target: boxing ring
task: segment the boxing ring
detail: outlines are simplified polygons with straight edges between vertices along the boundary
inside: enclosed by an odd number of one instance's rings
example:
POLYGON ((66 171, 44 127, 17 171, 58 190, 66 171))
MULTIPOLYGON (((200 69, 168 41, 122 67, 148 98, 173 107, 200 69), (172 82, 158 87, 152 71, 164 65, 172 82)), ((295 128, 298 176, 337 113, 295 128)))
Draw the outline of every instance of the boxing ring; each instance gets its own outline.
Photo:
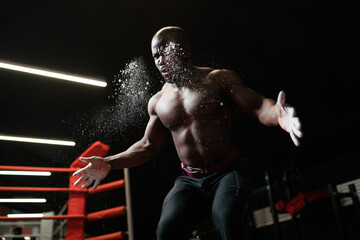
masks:
POLYGON ((49 187, 16 187, 0 186, 0 191, 23 192, 50 192, 69 193, 69 199, 67 203, 68 214, 64 215, 60 215, 37 217, 12 217, 0 216, 0 221, 29 220, 62 219, 66 220, 67 227, 65 240, 75 240, 84 239, 84 231, 85 221, 93 222, 94 221, 99 221, 126 215, 127 219, 127 226, 128 230, 126 232, 122 231, 107 234, 95 237, 85 238, 85 240, 107 240, 124 239, 125 235, 127 235, 127 239, 132 240, 134 239, 133 223, 132 218, 131 203, 130 186, 129 173, 128 169, 124 169, 124 178, 116 181, 99 185, 95 191, 91 188, 83 189, 79 186, 73 186, 78 177, 73 177, 72 173, 88 165, 79 160, 80 157, 99 156, 105 156, 109 150, 110 147, 98 141, 94 143, 73 162, 69 168, 38 167, 18 166, 0 166, 0 170, 37 171, 43 171, 69 173, 69 188, 49 187), (111 208, 90 213, 85 214, 86 206, 86 199, 88 195, 93 195, 121 188, 125 188, 125 205, 111 208))

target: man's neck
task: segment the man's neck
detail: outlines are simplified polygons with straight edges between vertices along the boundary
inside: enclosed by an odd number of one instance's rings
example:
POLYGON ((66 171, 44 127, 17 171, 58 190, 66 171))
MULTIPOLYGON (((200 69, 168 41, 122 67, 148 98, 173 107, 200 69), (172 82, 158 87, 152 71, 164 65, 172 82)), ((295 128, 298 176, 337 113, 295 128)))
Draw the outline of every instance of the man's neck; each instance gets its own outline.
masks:
POLYGON ((191 88, 195 87, 198 83, 197 74, 198 71, 196 67, 191 64, 189 64, 189 65, 185 67, 183 71, 178 75, 178 79, 173 83, 178 87, 181 88, 185 87, 186 88, 191 88))

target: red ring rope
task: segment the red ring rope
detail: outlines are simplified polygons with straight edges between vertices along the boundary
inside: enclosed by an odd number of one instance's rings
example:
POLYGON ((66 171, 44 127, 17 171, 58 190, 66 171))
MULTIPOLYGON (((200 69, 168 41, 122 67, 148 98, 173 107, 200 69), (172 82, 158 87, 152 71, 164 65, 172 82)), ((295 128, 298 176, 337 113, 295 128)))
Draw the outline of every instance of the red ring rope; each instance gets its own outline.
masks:
MULTIPOLYGON (((37 217, 8 217, 0 216, 0 220, 31 220, 54 219, 68 219, 67 224, 67 228, 66 239, 73 240, 83 239, 84 227, 84 220, 93 221, 102 220, 115 217, 126 214, 126 207, 122 206, 113 208, 91 213, 86 216, 85 214, 85 204, 86 194, 94 194, 125 187, 124 179, 100 185, 96 190, 81 189, 81 188, 72 186, 76 179, 70 174, 69 188, 34 187, 12 187, 6 186, 0 187, 0 191, 30 191, 37 192, 41 191, 54 192, 69 192, 68 211, 68 215, 61 215, 37 217)), ((63 172, 72 173, 85 166, 84 163, 79 161, 78 157, 70 166, 70 168, 37 167, 23 166, 0 166, 0 170, 44 171, 57 172, 63 172)), ((110 147, 98 141, 93 144, 84 152, 79 157, 86 157, 95 155, 100 156, 104 156, 109 150, 110 147)), ((85 240, 108 240, 123 239, 124 237, 123 232, 117 232, 96 237, 88 238, 85 240)))
POLYGON ((91 213, 90 212, 87 216, 83 215, 56 215, 52 216, 34 217, 8 217, 0 216, 0 220, 33 220, 54 219, 85 219, 85 218, 89 221, 98 221, 107 219, 112 218, 126 214, 126 207, 124 206, 118 206, 120 207, 116 207, 91 213))
POLYGON ((120 188, 123 188, 125 184, 123 179, 115 181, 97 186, 99 187, 95 190, 90 189, 72 188, 60 188, 40 187, 18 187, 0 186, 0 191, 22 191, 45 192, 43 191, 52 192, 80 192, 92 194, 102 193, 103 192, 113 190, 120 188))
POLYGON ((5 187, 0 187, 0 191, 14 191, 19 192, 17 191, 22 191, 43 192, 82 192, 86 192, 89 190, 85 189, 77 189, 63 188, 59 188, 41 187, 13 187, 3 186, 5 187))
POLYGON ((62 168, 44 167, 39 167, 21 166, 14 166, 0 165, 0 170, 6 170, 23 171, 41 171, 58 172, 74 172, 80 169, 81 168, 62 168))
POLYGON ((124 235, 123 232, 115 232, 117 233, 113 233, 100 236, 83 239, 86 240, 111 240, 124 239, 124 235))
POLYGON ((90 212, 87 216, 87 220, 90 221, 97 221, 104 220, 127 214, 126 213, 126 207, 124 206, 118 206, 120 207, 116 207, 91 213, 90 212))

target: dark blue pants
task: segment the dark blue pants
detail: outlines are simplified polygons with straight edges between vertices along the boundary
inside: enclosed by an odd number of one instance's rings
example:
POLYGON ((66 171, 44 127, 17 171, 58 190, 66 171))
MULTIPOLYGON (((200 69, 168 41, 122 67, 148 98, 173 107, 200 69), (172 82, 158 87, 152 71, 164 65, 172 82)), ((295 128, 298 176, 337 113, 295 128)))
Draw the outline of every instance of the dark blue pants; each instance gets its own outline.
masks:
POLYGON ((193 178, 186 176, 181 176, 175 180, 175 184, 164 200, 161 217, 157 229, 157 240, 181 240, 188 239, 194 227, 194 223, 211 216, 215 226, 219 239, 226 240, 241 239, 242 233, 242 224, 247 211, 248 200, 251 192, 251 182, 247 171, 240 167, 237 168, 234 164, 231 168, 218 172, 202 178, 193 178))

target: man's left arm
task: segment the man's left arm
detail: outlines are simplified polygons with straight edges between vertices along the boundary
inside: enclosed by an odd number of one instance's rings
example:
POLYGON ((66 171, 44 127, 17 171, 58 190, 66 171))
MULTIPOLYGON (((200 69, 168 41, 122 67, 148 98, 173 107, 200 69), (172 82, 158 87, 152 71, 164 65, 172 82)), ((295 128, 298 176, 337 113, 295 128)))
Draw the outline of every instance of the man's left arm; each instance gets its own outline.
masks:
POLYGON ((299 138, 302 138, 301 125, 299 118, 296 115, 295 109, 291 106, 285 103, 285 92, 280 91, 276 102, 272 99, 264 97, 244 85, 238 75, 234 72, 230 70, 216 70, 211 74, 216 81, 220 83, 222 88, 226 95, 230 97, 235 104, 248 114, 257 118, 263 124, 267 126, 276 126, 278 125, 283 129, 289 133, 292 140, 296 146, 300 146, 299 138))

